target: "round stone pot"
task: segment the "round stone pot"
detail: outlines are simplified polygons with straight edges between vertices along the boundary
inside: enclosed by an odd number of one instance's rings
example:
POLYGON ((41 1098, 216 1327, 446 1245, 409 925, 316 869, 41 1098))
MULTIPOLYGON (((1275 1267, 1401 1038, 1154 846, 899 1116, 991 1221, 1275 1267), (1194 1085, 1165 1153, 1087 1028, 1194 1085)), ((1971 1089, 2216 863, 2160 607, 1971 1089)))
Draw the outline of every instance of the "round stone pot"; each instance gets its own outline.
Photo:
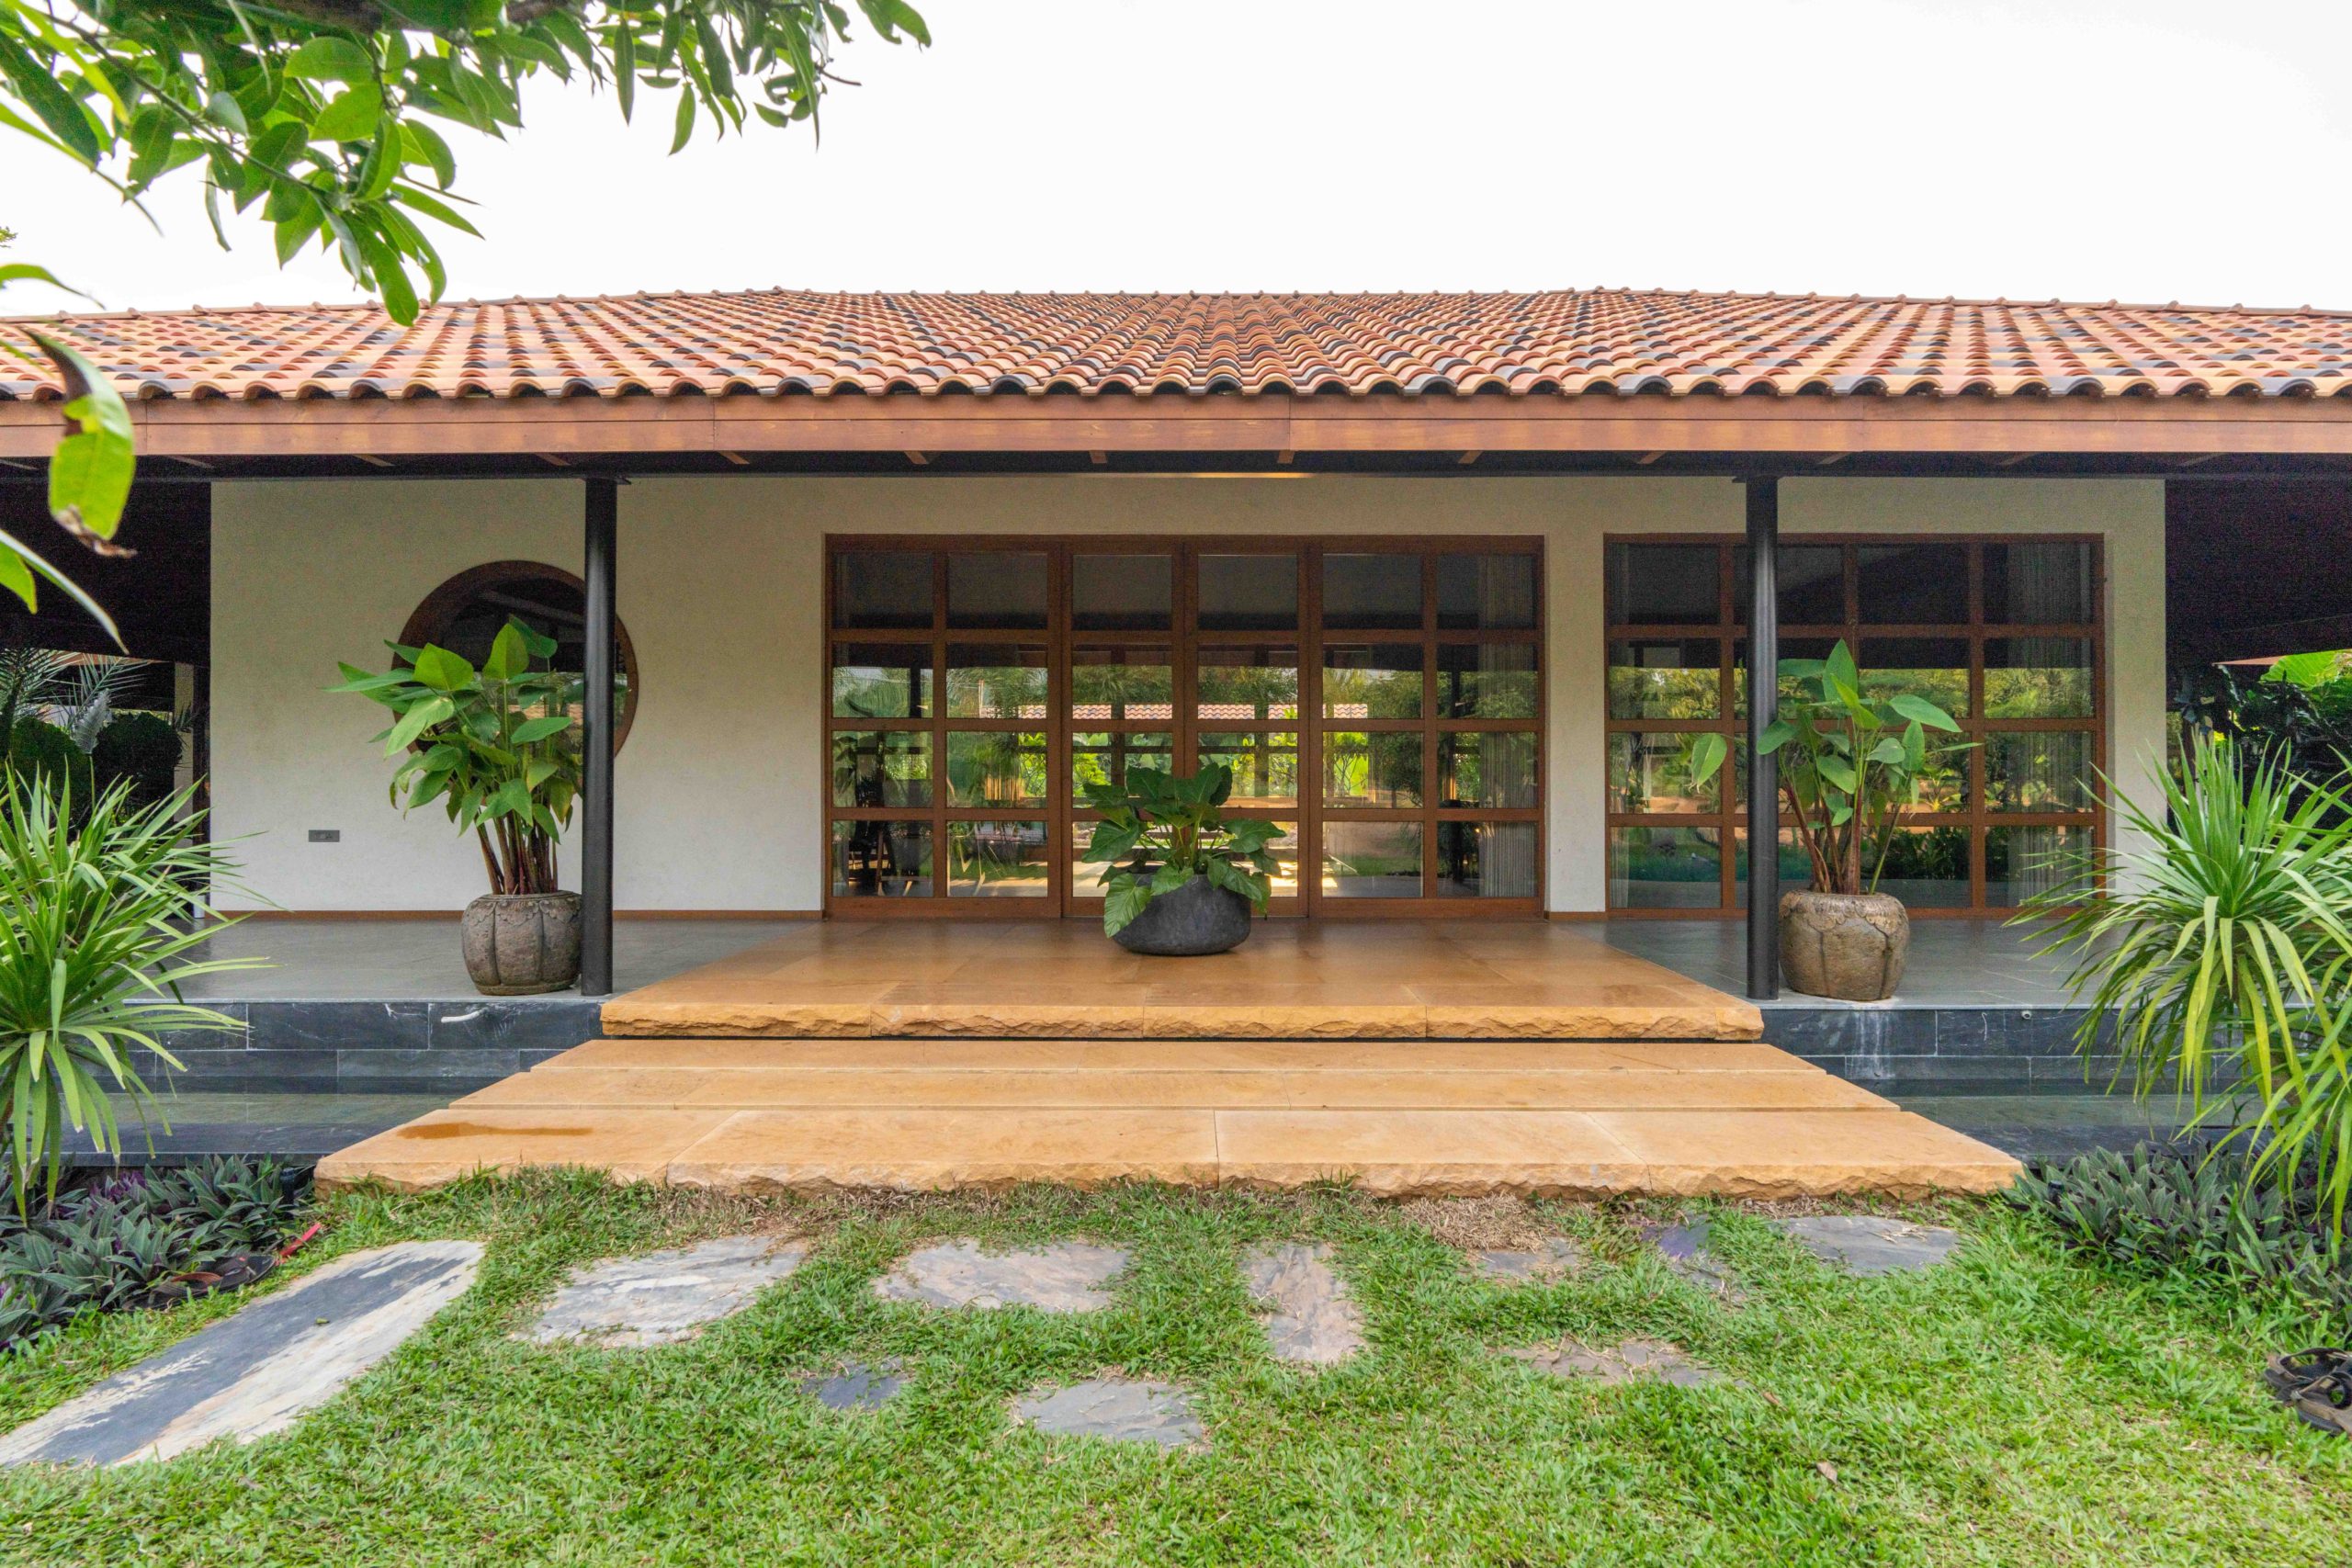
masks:
POLYGON ((1898 898, 1881 893, 1848 895, 1799 890, 1782 894, 1779 908, 1780 953, 1783 976, 1792 989, 1810 995, 1853 1001, 1881 1001, 1894 996, 1905 967, 1910 932, 1907 913, 1898 898))
POLYGON ((481 994, 495 996, 538 994, 568 987, 578 981, 581 955, 581 896, 571 891, 541 894, 484 895, 468 906, 460 920, 463 953, 468 973, 481 994))
POLYGON ((1247 897, 1214 885, 1204 876, 1196 876, 1186 885, 1153 898, 1136 919, 1117 932, 1112 939, 1127 951, 1156 956, 1194 956, 1222 953, 1236 946, 1249 936, 1253 912, 1247 897))

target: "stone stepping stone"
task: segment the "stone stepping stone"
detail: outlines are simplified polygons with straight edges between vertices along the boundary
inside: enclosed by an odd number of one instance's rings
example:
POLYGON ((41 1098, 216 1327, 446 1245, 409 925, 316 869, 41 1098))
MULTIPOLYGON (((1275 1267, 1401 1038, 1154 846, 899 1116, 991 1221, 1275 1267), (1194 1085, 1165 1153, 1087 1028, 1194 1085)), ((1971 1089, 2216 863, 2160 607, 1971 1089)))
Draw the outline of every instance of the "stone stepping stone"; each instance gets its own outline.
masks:
POLYGON ((1045 1390, 1016 1401, 1015 1416, 1019 1422, 1054 1435, 1091 1437, 1109 1441, 1149 1443, 1170 1450, 1202 1445, 1205 1432, 1192 1410, 1189 1394, 1174 1385, 1155 1382, 1102 1378, 1045 1390))
POLYGON ((1549 1283, 1581 1271, 1589 1265, 1589 1258, 1581 1245, 1566 1237, 1547 1237, 1533 1249, 1484 1249, 1476 1254, 1474 1261, 1478 1273, 1488 1280, 1502 1284, 1549 1283))
POLYGON ((944 1308, 1028 1306, 1048 1312, 1069 1313, 1102 1310, 1113 1303, 1103 1286, 1126 1268, 1129 1255, 1120 1248, 1076 1243, 1057 1244, 1035 1250, 987 1254, 975 1240, 960 1240, 916 1250, 874 1284, 880 1299, 944 1308))
POLYGON ((1613 1347, 1593 1348, 1567 1337, 1557 1343, 1506 1350, 1504 1354, 1525 1362, 1548 1374, 1566 1379, 1585 1379, 1615 1385, 1645 1378, 1688 1388, 1721 1382, 1721 1373, 1690 1359, 1679 1347, 1667 1342, 1643 1338, 1630 1339, 1613 1347))
POLYGON ((1644 1235, 1661 1255, 1668 1268, 1679 1277, 1734 1306, 1745 1299, 1727 1268, 1708 1250, 1711 1223, 1702 1219, 1672 1224, 1652 1224, 1642 1227, 1644 1235))
POLYGON ((844 1363, 833 1373, 804 1379, 801 1387, 827 1409, 844 1412, 862 1412, 878 1409, 899 1393, 904 1385, 901 1364, 892 1359, 871 1365, 853 1360, 844 1363))
POLYGON ((709 1324, 744 1309, 760 1291, 791 1275, 805 1259, 808 1249, 799 1243, 779 1244, 775 1236, 745 1235, 718 1238, 684 1247, 639 1256, 605 1259, 574 1271, 538 1320, 519 1337, 540 1345, 573 1343, 597 1348, 637 1348, 681 1342, 696 1337, 709 1324))
POLYGON ((1274 1358, 1282 1360, 1326 1366, 1344 1359, 1363 1347, 1362 1313, 1329 1264, 1334 1249, 1329 1245, 1286 1244, 1251 1253, 1243 1263, 1251 1297, 1272 1304, 1274 1311, 1261 1315, 1274 1358))
POLYGON ((1962 1236, 1952 1229, 1917 1224, 1892 1217, 1870 1215, 1823 1215, 1779 1220, 1774 1223, 1824 1263, 1841 1266, 1854 1275, 1867 1277, 1927 1269, 1945 1261, 1958 1249, 1962 1236))
POLYGON ((409 1242, 357 1252, 334 1260, 109 1379, 0 1439, 0 1463, 52 1462, 114 1465, 143 1460, 168 1460, 222 1437, 244 1443, 285 1429, 390 1355, 473 1282, 484 1247, 477 1241, 409 1242))

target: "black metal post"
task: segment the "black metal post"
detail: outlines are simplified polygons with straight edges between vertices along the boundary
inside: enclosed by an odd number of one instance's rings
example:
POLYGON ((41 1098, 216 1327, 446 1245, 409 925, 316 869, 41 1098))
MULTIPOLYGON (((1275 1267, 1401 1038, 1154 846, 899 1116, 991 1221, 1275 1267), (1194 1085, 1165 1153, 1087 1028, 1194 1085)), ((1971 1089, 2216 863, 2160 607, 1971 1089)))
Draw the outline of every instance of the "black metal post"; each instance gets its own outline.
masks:
POLYGON ((1745 481, 1747 539, 1751 575, 1750 599, 1747 609, 1749 776, 1747 805, 1748 827, 1747 935, 1747 996, 1758 1000, 1776 998, 1780 991, 1777 916, 1779 886, 1777 758, 1762 751, 1761 737, 1775 716, 1778 650, 1776 558, 1779 526, 1778 479, 1753 477, 1745 481))
POLYGON ((608 996, 613 988, 614 761, 616 653, 615 581, 618 479, 592 477, 585 481, 584 532, 584 692, 582 822, 581 879, 582 900, 581 995, 590 997, 608 996))

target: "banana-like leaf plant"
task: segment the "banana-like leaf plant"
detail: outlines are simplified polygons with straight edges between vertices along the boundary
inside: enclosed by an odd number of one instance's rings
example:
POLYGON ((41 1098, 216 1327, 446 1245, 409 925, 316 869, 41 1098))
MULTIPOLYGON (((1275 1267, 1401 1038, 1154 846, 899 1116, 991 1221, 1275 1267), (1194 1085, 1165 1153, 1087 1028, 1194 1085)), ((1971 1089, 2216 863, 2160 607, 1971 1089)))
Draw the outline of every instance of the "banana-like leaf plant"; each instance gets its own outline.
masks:
POLYGON ((399 763, 389 786, 390 800, 406 812, 440 800, 451 823, 477 838, 493 894, 549 893, 559 889, 555 846, 569 825, 582 784, 582 739, 575 716, 585 692, 583 676, 546 667, 559 645, 518 618, 509 618, 480 668, 452 650, 430 643, 420 649, 390 644, 395 668, 379 674, 341 663, 344 681, 329 690, 361 694, 390 710, 394 722, 373 738, 399 763))
POLYGON ((1105 867, 1098 879, 1105 890, 1103 926, 1107 935, 1115 935, 1142 913, 1152 899, 1204 875, 1214 885, 1244 897, 1259 913, 1265 908, 1278 863, 1267 846, 1280 833, 1278 824, 1260 819, 1226 820, 1222 809, 1231 792, 1231 771, 1214 763, 1185 778, 1149 769, 1129 769, 1125 784, 1091 783, 1085 789, 1089 806, 1103 815, 1080 861, 1105 867))
MULTIPOLYGON (((1917 801, 1919 778, 1932 760, 1964 747, 1949 741, 1930 746, 1928 730, 1958 734, 1960 727, 1942 708, 1913 693, 1881 699, 1865 698, 1856 660, 1842 638, 1825 660, 1790 660, 1780 661, 1779 673, 1797 690, 1780 696, 1759 744, 1762 753, 1780 755, 1779 785, 1810 863, 1815 890, 1852 895, 1874 889, 1904 807, 1917 801)), ((1709 732, 1696 738, 1692 749, 1692 783, 1702 784, 1719 770, 1728 752, 1724 736, 1709 732)))

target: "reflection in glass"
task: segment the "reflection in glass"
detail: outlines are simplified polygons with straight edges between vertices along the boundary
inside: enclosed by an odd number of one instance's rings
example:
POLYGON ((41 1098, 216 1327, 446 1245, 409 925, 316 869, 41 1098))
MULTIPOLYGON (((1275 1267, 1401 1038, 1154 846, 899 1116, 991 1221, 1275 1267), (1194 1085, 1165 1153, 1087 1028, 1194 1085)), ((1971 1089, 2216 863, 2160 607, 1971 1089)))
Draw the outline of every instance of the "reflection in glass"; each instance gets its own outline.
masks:
MULTIPOLYGON (((1804 638, 1785 637, 1779 638, 1779 656, 1781 660, 1826 659, 1835 647, 1837 638, 1804 638)), ((1733 644, 1734 667, 1733 679, 1736 716, 1745 717, 1747 711, 1747 641, 1742 637, 1733 644)), ((1785 701, 1802 694, 1797 682, 1784 673, 1779 683, 1781 696, 1785 701)))
POLYGON ((1984 643, 1986 716, 1999 718, 2088 716, 2092 711, 2093 681, 2089 642, 2084 639, 2057 637, 1987 638, 1984 643))
POLYGON ((1609 735, 1608 771, 1608 809, 1612 813, 1711 813, 1721 809, 1718 801, 1722 772, 1703 784, 1693 784, 1693 750, 1700 737, 1694 733, 1618 732, 1609 735))
POLYGON ((1423 799, 1423 743, 1420 732, 1363 732, 1330 731, 1322 736, 1323 802, 1328 808, 1406 808, 1420 807, 1423 799))
POLYGON ((950 731, 945 738, 948 805, 960 807, 1042 805, 1047 791, 1047 739, 1043 734, 1005 731, 950 731))
POLYGON ((1422 558, 1419 555, 1333 553, 1323 556, 1322 624, 1330 630, 1418 629, 1422 626, 1422 558))
POLYGON ((1536 647, 1531 643, 1446 644, 1437 647, 1437 716, 1446 718, 1532 719, 1537 716, 1539 692, 1536 647))
POLYGON ((1072 557, 1071 598, 1071 626, 1077 630, 1166 630, 1172 625, 1172 559, 1167 553, 1120 555, 1079 553, 1072 557))
POLYGON ((834 619, 837 626, 851 628, 929 628, 934 619, 933 557, 928 552, 854 550, 838 553, 834 559, 834 619))
POLYGON ((1297 824, 1294 821, 1276 821, 1278 835, 1265 846, 1278 863, 1276 871, 1269 874, 1270 897, 1277 898, 1295 897, 1299 890, 1300 865, 1297 824))
POLYGON ((835 822, 832 826, 832 861, 831 891, 834 897, 928 897, 933 890, 931 824, 924 822, 860 820, 835 822))
POLYGON ((1533 823, 1492 823, 1449 821, 1437 824, 1437 894, 1442 897, 1533 897, 1536 890, 1536 829, 1533 823))
POLYGON ((1618 718, 1664 718, 1694 719, 1717 717, 1720 708, 1719 669, 1722 643, 1714 638, 1611 642, 1608 657, 1609 716, 1618 718))
MULTIPOLYGON (((1797 842, 1793 829, 1782 829, 1779 835, 1779 887, 1783 892, 1808 888, 1812 886, 1811 859, 1797 842)), ((1748 877, 1748 831, 1743 828, 1735 832, 1734 857, 1735 881, 1733 901, 1734 908, 1745 908, 1748 877)))
POLYGON ((922 807, 931 805, 931 735, 923 731, 836 731, 831 738, 831 794, 833 806, 851 808, 922 807))
POLYGON ((1959 825, 1904 829, 1894 831, 1883 845, 1871 845, 1873 853, 1882 850, 1876 890, 1893 895, 1913 908, 1965 907, 1969 901, 1969 829, 1959 825))
POLYGON ((1962 625, 1969 621, 1967 547, 1958 544, 1905 543, 1861 546, 1858 553, 1859 619, 1865 624, 1906 625, 1962 625))
POLYGON ((1002 643, 964 643, 948 645, 945 716, 952 718, 1015 718, 1039 720, 1047 717, 1048 656, 1046 648, 1002 643))
POLYGON ((2093 805, 2092 733, 2082 729, 2020 733, 1988 733, 1984 736, 1986 809, 1996 812, 2046 812, 2088 810, 2093 805))
POLYGON ((1445 630, 1521 630, 1537 627, 1536 559, 1532 555, 1515 553, 1488 555, 1450 554, 1440 556, 1437 566, 1437 626, 1445 630))
POLYGON ((1984 619, 1992 624, 2057 626, 2088 626, 2095 618, 2091 546, 2086 541, 2030 540, 1986 544, 1983 548, 1984 580, 1984 619))
POLYGON ((1986 907, 1996 908, 2018 908, 2031 897, 2075 883, 2092 845, 2093 834, 2089 826, 2018 826, 1995 827, 1985 832, 1986 907))
POLYGON ((1323 826, 1322 895, 1327 897, 1413 898, 1420 896, 1422 887, 1422 824, 1416 822, 1326 822, 1323 826))
POLYGON ((1355 719, 1414 719, 1422 716, 1423 649, 1419 644, 1325 645, 1322 711, 1326 717, 1355 719))
POLYGON ((1868 638, 1859 651, 1863 696, 1883 702, 1903 693, 1923 697, 1956 719, 1967 716, 1969 644, 1967 638, 1868 638))
POLYGON ((1171 668, 1169 649, 1164 647, 1077 648, 1072 650, 1071 718, 1083 720, 1130 719, 1166 721, 1173 717, 1171 668))
POLYGON ((1537 738, 1532 731, 1447 732, 1437 737, 1441 807, 1528 808, 1537 805, 1537 738))
POLYGON ((1298 625, 1298 561, 1295 554, 1204 554, 1198 557, 1199 594, 1197 626, 1204 630, 1294 630, 1298 625))
POLYGON ((1295 732, 1204 733, 1197 736, 1197 756, 1200 766, 1225 765, 1233 774, 1228 807, 1234 809, 1294 805, 1298 795, 1298 745, 1295 732))
POLYGON ((1646 826, 1609 829, 1609 902, 1611 908, 1714 908, 1721 905, 1722 851, 1719 831, 1713 828, 1646 826))
POLYGON ((950 860, 946 894, 951 897, 1045 897, 1049 892, 1046 822, 1034 820, 955 821, 946 825, 950 860))
POLYGON ((925 643, 837 643, 832 647, 831 712, 837 717, 891 718, 922 718, 931 716, 932 644, 925 643))
POLYGON ((1026 552, 989 552, 948 557, 947 626, 954 628, 1041 629, 1047 625, 1048 570, 1046 554, 1026 552))
POLYGON ((1618 544, 1609 547, 1606 568, 1608 615, 1611 625, 1715 625, 1721 615, 1720 555, 1713 545, 1649 544, 1618 544))
MULTIPOLYGON (((1843 547, 1834 545, 1781 545, 1775 552, 1778 619, 1781 626, 1843 626, 1847 621, 1843 547)), ((1731 616, 1736 623, 1746 624, 1752 589, 1747 549, 1743 546, 1735 547, 1735 595, 1731 616)))
POLYGON ((1160 772, 1171 772, 1171 736, 1167 733, 1081 733, 1072 736, 1072 769, 1075 792, 1081 800, 1088 786, 1097 784, 1125 784, 1130 769, 1144 768, 1160 772))
POLYGON ((1204 720, 1290 720, 1298 717, 1298 663, 1295 647, 1250 646, 1204 646, 1197 652, 1195 669, 1197 694, 1196 717, 1204 720))

